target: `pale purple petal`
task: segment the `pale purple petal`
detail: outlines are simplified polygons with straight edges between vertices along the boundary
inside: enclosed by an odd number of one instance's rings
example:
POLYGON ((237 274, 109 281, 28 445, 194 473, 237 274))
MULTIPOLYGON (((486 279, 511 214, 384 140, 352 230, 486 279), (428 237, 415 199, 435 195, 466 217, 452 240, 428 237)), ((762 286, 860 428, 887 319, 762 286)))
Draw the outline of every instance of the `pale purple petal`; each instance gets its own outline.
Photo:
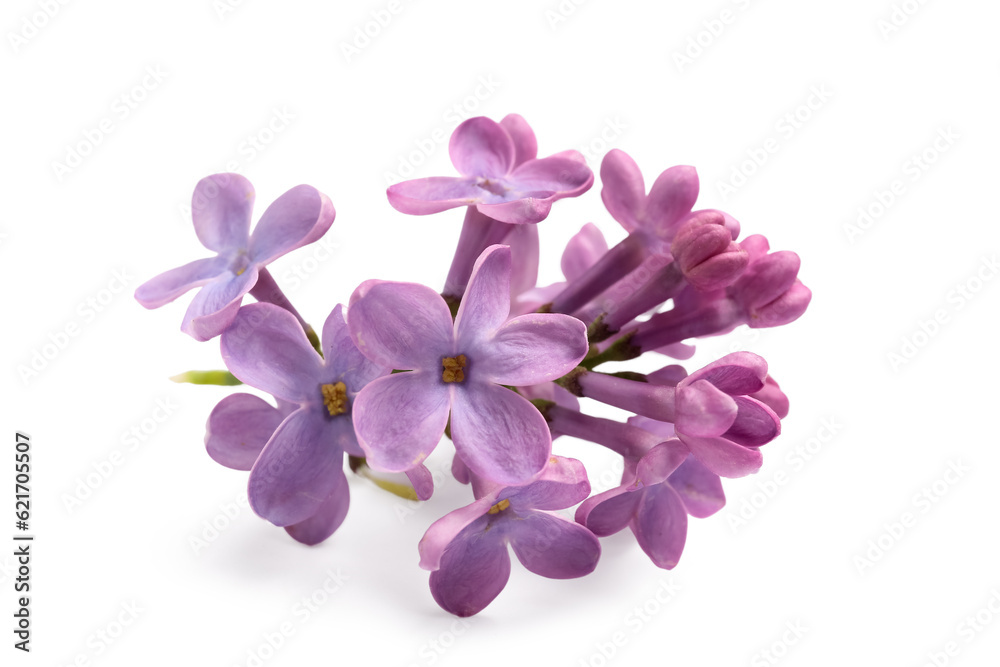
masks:
POLYGON ((482 518, 466 528, 450 543, 441 560, 440 568, 430 574, 430 588, 435 601, 446 611, 460 617, 472 616, 482 610, 500 594, 509 579, 511 562, 501 531, 495 530, 484 532, 486 519, 482 518))
POLYGON ((474 117, 463 122, 454 130, 449 143, 449 153, 453 164, 460 173, 466 176, 474 176, 492 178, 499 178, 508 174, 515 161, 515 145, 507 131, 498 123, 486 117, 474 117))
POLYGON ((688 455, 688 450, 678 440, 674 439, 659 444, 654 447, 638 461, 635 472, 635 479, 633 483, 636 487, 644 486, 648 487, 662 483, 683 464, 688 455))
POLYGON ((675 437, 675 430, 673 424, 652 419, 644 416, 637 415, 628 418, 627 423, 660 436, 665 440, 675 437))
POLYGON ((601 195, 605 206, 614 219, 619 222, 626 231, 631 232, 635 230, 646 198, 644 182, 640 169, 632 158, 619 149, 612 149, 605 156, 602 162, 600 172, 603 185, 601 195))
POLYGON ((732 426, 721 436, 743 446, 756 447, 768 443, 780 434, 780 420, 773 410, 763 403, 751 398, 743 396, 739 396, 734 399, 738 408, 737 416, 732 426))
MULTIPOLYGON (((467 379, 465 385, 454 390, 451 424, 451 433, 456 449, 470 469, 476 474, 503 484, 524 484, 544 467, 551 453, 551 438, 547 422, 533 405, 517 393, 501 386, 487 383, 476 383, 472 386, 467 379)), ((385 380, 378 380, 371 386, 385 380)))
POLYGON ((625 486, 620 486, 589 498, 578 507, 575 517, 576 521, 585 526, 598 536, 608 536, 618 532, 626 527, 633 518, 640 495, 629 491, 625 486))
POLYGON ((185 265, 167 271, 152 278, 138 287, 135 292, 135 298, 144 307, 148 309, 158 308, 174 300, 191 289, 206 284, 227 270, 226 260, 221 257, 215 257, 196 260, 185 265))
POLYGON ((730 289, 735 297, 749 309, 761 307, 777 299, 790 289, 795 282, 800 265, 800 258, 796 253, 789 251, 778 251, 753 261, 741 277, 730 289))
POLYGON ((722 477, 733 478, 741 477, 757 472, 762 464, 762 455, 758 449, 739 445, 722 437, 702 438, 685 435, 679 435, 680 439, 689 449, 693 455, 713 473, 722 477))
POLYGON ((519 295, 534 288, 537 282, 539 263, 539 238, 537 225, 512 225, 508 234, 503 238, 503 243, 510 246, 512 258, 512 267, 510 293, 512 301, 519 295))
POLYGON ((206 448, 211 458, 222 465, 233 469, 246 471, 250 470, 265 445, 284 418, 280 411, 257 396, 244 393, 236 393, 226 397, 219 402, 209 415, 205 440, 206 448))
POLYGON ((509 194, 506 200, 495 203, 478 203, 477 208, 480 212, 494 219, 510 224, 534 224, 543 220, 547 217, 555 199, 551 197, 541 198, 536 198, 525 195, 509 194))
POLYGON ((181 330, 200 341, 209 340, 219 335, 228 328, 240 307, 243 298, 257 282, 259 272, 255 266, 250 266, 242 274, 237 276, 228 271, 204 285, 192 300, 183 318, 181 330))
POLYGON ((427 500, 432 496, 434 488, 433 477, 429 469, 421 463, 404 472, 414 490, 419 501, 427 500))
POLYGON ((586 471, 582 463, 575 459, 558 456, 552 456, 545 468, 534 481, 520 487, 508 487, 497 498, 509 500, 512 510, 519 511, 526 509, 555 510, 567 508, 585 499, 590 494, 590 486, 586 471))
POLYGON ((590 573, 595 569, 601 553, 599 540, 592 532, 583 526, 555 515, 537 511, 529 511, 519 515, 517 521, 510 521, 507 531, 512 549, 523 565, 530 571, 541 576, 556 579, 567 579, 580 577, 590 573))
POLYGON ((471 358, 476 365, 470 372, 476 373, 477 378, 512 386, 528 386, 559 378, 567 373, 583 360, 589 349, 586 334, 586 325, 578 319, 563 314, 528 314, 511 319, 502 325, 492 339, 485 342, 471 358))
POLYGON ((420 567, 426 570, 437 570, 440 566, 442 557, 447 546, 468 526, 480 518, 485 516, 495 501, 493 497, 486 497, 451 512, 434 522, 428 529, 418 544, 418 549, 420 556, 420 567))
POLYGON ((608 245, 603 235, 598 227, 592 223, 586 223, 581 230, 570 239, 561 257, 561 270, 568 281, 576 280, 601 258, 608 250, 608 245))
POLYGON ((765 384, 762 389, 754 393, 750 394, 750 397, 760 401, 771 408, 780 419, 784 419, 789 414, 789 399, 780 388, 778 384, 769 374, 765 379, 765 384))
POLYGON ((506 321, 510 306, 511 249, 504 245, 492 245, 481 253, 473 268, 466 291, 455 317, 454 328, 458 350, 463 352, 467 349, 472 349, 479 341, 488 336, 506 321))
POLYGON ((675 166, 664 171, 656 180, 650 190, 645 209, 645 219, 659 237, 670 239, 677 228, 677 223, 690 212, 697 198, 699 190, 699 181, 695 168, 688 166, 675 166))
POLYGON ((515 155, 513 165, 516 166, 537 157, 537 141, 534 133, 524 118, 517 114, 509 114, 501 120, 500 124, 510 137, 515 149, 515 155))
POLYGON ((394 374, 377 379, 362 389, 355 399, 352 410, 354 424, 358 439, 371 467, 376 470, 391 472, 404 472, 422 462, 438 444, 447 424, 450 404, 448 387, 440 381, 440 371, 425 372, 415 371, 394 374))
POLYGON ((353 395, 369 382, 389 372, 391 368, 377 364, 366 357, 358 350, 351 338, 344 314, 344 307, 339 303, 325 321, 321 339, 324 352, 325 375, 329 375, 332 382, 343 380, 347 386, 349 395, 353 395))
POLYGON ((424 215, 436 213, 460 206, 474 205, 491 197, 489 192, 477 186, 476 179, 448 177, 430 177, 401 182, 390 186, 387 190, 388 202, 398 211, 413 215, 424 215))
POLYGON ((668 482, 680 496, 688 513, 698 518, 705 518, 719 511, 725 504, 725 497, 720 477, 709 470, 691 455, 668 479, 668 482))
POLYGON ((560 199, 566 197, 575 197, 587 191, 593 184, 593 173, 587 165, 569 157, 553 156, 529 161, 520 165, 511 172, 507 180, 513 190, 523 197, 560 199))
POLYGON ((335 479, 335 488, 319 507, 315 514, 304 520, 295 524, 285 527, 286 532, 297 541, 311 546, 321 543, 333 534, 343 522, 347 514, 350 503, 350 492, 346 477, 342 468, 332 474, 335 479))
POLYGON ((676 566, 681 556, 686 538, 687 526, 687 516, 682 499, 667 483, 643 489, 641 499, 636 510, 636 516, 631 526, 640 546, 659 568, 670 569, 676 566))
POLYGON ((766 361, 758 355, 746 351, 731 353, 709 364, 688 376, 680 385, 688 385, 703 379, 709 382, 720 390, 732 396, 749 394, 760 390, 764 385, 768 367, 766 361))
POLYGON ((677 432, 702 437, 709 437, 721 435, 732 425, 737 415, 737 405, 732 397, 720 390, 708 381, 699 380, 689 384, 683 383, 678 387, 676 397, 676 412, 675 427, 677 432))
POLYGON ((230 327, 223 335, 221 341, 222 358, 230 372, 243 382, 280 398, 298 403, 320 400, 319 380, 322 361, 310 344, 296 318, 286 310, 269 303, 256 303, 241 308, 230 327))
POLYGON ((318 240, 331 226, 335 217, 335 210, 328 197, 310 185, 299 185, 285 192, 267 208, 254 228, 249 240, 249 257, 262 266, 295 249, 318 240))
POLYGON ((314 515, 335 489, 343 463, 343 452, 329 441, 327 429, 328 422, 319 411, 306 407, 295 412, 284 420, 267 444, 251 470, 248 487, 248 496, 251 506, 258 515, 279 526, 288 526, 302 521, 314 515))
POLYGON ((255 196, 254 188, 245 177, 234 173, 223 173, 209 176, 200 180, 195 189, 192 199, 192 217, 196 234, 203 245, 207 248, 225 255, 247 248, 249 240, 249 231, 255 196))
POLYGON ((456 353, 453 348, 454 332, 451 314, 445 301, 430 288, 419 284, 368 280, 361 284, 351 296, 348 314, 348 323, 352 339, 360 351, 368 358, 380 365, 400 370, 433 369, 441 373, 441 356, 456 353))

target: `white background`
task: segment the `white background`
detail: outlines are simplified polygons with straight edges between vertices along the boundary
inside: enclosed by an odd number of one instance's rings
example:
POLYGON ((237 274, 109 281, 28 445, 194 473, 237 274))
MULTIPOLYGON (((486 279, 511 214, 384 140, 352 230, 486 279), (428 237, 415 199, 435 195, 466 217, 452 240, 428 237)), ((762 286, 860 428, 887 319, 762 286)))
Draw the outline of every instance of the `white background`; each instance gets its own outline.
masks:
MULTIPOLYGON (((401 2, 303 2, 48 2, 13 0, 3 5, 0 254, 5 302, 0 537, 13 545, 12 441, 19 428, 33 441, 32 654, 13 650, 13 547, 1 549, 3 665, 254 665, 350 664, 407 665, 610 664, 769 665, 845 665, 993 664, 1000 651, 1000 542, 997 538, 997 278, 996 176, 1000 6, 984 1, 708 2, 401 2), (388 174, 409 161, 415 177, 454 173, 441 142, 463 116, 521 113, 536 130, 541 154, 583 149, 595 170, 608 147, 633 155, 648 182, 671 164, 695 164, 702 180, 699 206, 724 208, 777 249, 796 250, 814 299, 805 317, 785 328, 704 341, 692 369, 735 348, 759 352, 790 397, 793 407, 758 476, 726 482, 729 505, 715 517, 691 522, 685 555, 672 573, 652 567, 628 533, 607 539, 597 572, 576 582, 542 580, 516 564, 508 587, 485 612, 462 625, 436 607, 415 544, 431 521, 469 499, 453 480, 416 511, 354 478, 350 515, 337 535, 315 549, 301 546, 242 506, 246 474, 221 468, 203 453, 204 420, 228 389, 172 384, 167 377, 190 368, 221 368, 217 342, 197 343, 178 330, 189 295, 157 311, 144 311, 130 296, 141 281, 208 253, 198 243, 184 208, 199 177, 236 168, 257 187, 258 210, 296 183, 310 183, 329 195, 339 212, 322 251, 312 246, 281 259, 271 271, 314 326, 367 277, 442 284, 462 219, 460 211, 419 218, 398 214, 384 200, 388 174), (67 171, 58 166, 75 150, 88 153, 67 171), (874 211, 865 228, 856 225, 859 207, 874 211)), ((592 220, 615 242, 623 233, 601 206, 598 184, 578 200, 559 202, 542 226, 543 284, 557 279, 561 246, 581 225, 592 220)), ((559 441, 556 451, 586 458, 598 489, 610 461, 589 444, 559 441)))

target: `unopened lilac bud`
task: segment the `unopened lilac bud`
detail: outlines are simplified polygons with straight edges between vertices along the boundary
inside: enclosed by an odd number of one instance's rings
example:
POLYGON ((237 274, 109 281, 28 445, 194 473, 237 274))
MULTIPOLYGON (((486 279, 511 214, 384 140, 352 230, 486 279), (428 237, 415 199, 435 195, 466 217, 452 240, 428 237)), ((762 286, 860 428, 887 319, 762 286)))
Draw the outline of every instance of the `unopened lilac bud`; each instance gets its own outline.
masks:
POLYGON ((787 324, 799 318, 806 310, 811 300, 811 291, 797 279, 794 284, 779 297, 768 303, 748 310, 748 326, 752 328, 768 328, 780 326, 787 324))
POLYGON ((681 228, 674 239, 671 248, 671 252, 686 280, 696 288, 706 291, 721 289, 734 282, 747 267, 749 260, 747 253, 733 241, 730 232, 724 225, 725 220, 722 214, 716 211, 702 211, 692 216, 681 228))

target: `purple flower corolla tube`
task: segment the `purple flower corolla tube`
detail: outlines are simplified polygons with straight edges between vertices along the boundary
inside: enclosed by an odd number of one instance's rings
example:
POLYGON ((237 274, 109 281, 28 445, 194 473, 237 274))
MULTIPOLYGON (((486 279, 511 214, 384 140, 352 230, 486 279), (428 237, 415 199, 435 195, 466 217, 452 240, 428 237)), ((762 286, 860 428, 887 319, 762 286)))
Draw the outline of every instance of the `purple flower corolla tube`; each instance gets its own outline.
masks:
POLYGON ((344 452, 361 455, 352 423, 352 406, 360 389, 391 369, 376 364, 357 351, 348 334, 342 306, 338 305, 327 319, 322 331, 323 359, 311 346, 295 318, 285 310, 271 304, 259 303, 241 308, 229 329, 222 334, 221 345, 222 357, 230 371, 243 382, 297 406, 276 427, 251 468, 247 496, 254 512, 276 525, 287 527, 294 538, 311 543, 323 540, 337 528, 347 512, 348 493, 343 467, 344 452))
POLYGON ((561 268, 566 281, 522 291, 515 300, 511 310, 516 314, 520 314, 534 311, 551 300, 566 288, 567 284, 581 275, 609 251, 603 235, 597 226, 592 223, 587 223, 568 242, 561 257, 561 268))
POLYGON ((566 197, 579 196, 593 185, 593 172, 581 161, 565 154, 539 159, 532 157, 537 151, 533 133, 529 137, 520 124, 523 120, 510 122, 505 126, 485 117, 475 117, 465 121, 456 128, 449 141, 449 155, 461 177, 432 177, 401 182, 389 187, 387 193, 390 204, 400 212, 416 215, 426 215, 462 206, 475 206, 480 213, 494 220, 511 224, 533 224, 545 219, 554 201, 566 197), (507 130, 515 126, 513 135, 507 130))
POLYGON ((537 479, 523 486, 503 486, 472 478, 476 502, 448 514, 431 525, 419 543, 420 567, 431 571, 430 588, 435 601, 445 610, 460 617, 475 615, 490 604, 504 588, 509 578, 511 563, 507 545, 529 571, 548 578, 567 579, 584 576, 595 569, 601 553, 600 542, 590 530, 551 512, 572 506, 588 496, 590 487, 583 465, 574 459, 552 456, 537 479))
POLYGON ((360 445, 373 469, 400 473, 420 464, 438 443, 450 418, 450 432, 459 456, 474 474, 500 483, 521 485, 543 469, 551 450, 551 437, 544 418, 526 398, 504 386, 530 386, 559 378, 581 361, 588 351, 584 323, 565 315, 533 314, 507 319, 510 305, 511 252, 507 246, 491 246, 477 260, 467 290, 453 323, 446 301, 429 288, 416 284, 369 280, 359 286, 351 297, 348 319, 351 336, 362 353, 380 365, 403 371, 376 380, 360 392, 354 404, 354 421, 360 445))
POLYGON ((137 288, 134 298, 145 307, 151 309, 165 305, 195 287, 201 287, 184 315, 182 330, 198 340, 205 341, 221 334, 234 319, 244 296, 249 292, 260 301, 270 301, 293 313, 305 331, 308 326, 282 295, 265 267, 274 260, 295 249, 316 241, 328 230, 335 218, 334 208, 326 196, 311 186, 299 185, 283 194, 267 208, 251 234, 250 227, 255 192, 249 181, 241 175, 228 173, 209 176, 198 182, 192 200, 192 216, 196 234, 206 248, 217 253, 215 257, 198 260, 158 275, 137 288))

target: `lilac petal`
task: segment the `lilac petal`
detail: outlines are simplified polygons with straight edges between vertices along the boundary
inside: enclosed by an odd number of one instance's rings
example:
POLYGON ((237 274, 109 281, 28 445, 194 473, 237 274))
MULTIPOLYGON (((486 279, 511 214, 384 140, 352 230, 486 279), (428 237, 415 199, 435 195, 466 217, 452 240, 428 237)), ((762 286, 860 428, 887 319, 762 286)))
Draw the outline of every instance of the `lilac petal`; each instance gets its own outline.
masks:
POLYGON ((486 519, 482 518, 465 529, 449 544, 441 560, 440 568, 431 573, 429 582, 432 595, 437 603, 446 611, 460 617, 472 616, 482 610, 500 594, 509 579, 511 564, 509 555, 500 530, 485 532, 486 519))
POLYGON ((687 514, 680 496, 667 483, 644 489, 636 511, 636 516, 631 526, 640 546, 659 568, 670 569, 676 566, 681 556, 686 538, 687 526, 687 514))
POLYGON ((468 505, 452 511, 436 521, 430 526, 418 544, 418 549, 420 556, 420 567, 426 570, 436 570, 440 568, 442 556, 450 543, 472 523, 485 516, 496 500, 492 497, 483 497, 468 505))
POLYGON ((421 463, 404 472, 410 482, 419 501, 427 500, 432 496, 434 488, 433 477, 428 468, 421 463))
POLYGON ((244 383, 286 400, 300 403, 320 400, 319 379, 322 363, 295 317, 286 310, 269 303, 257 303, 242 307, 230 327, 223 335, 221 341, 221 354, 228 369, 244 383))
POLYGON ((226 271, 226 262, 222 257, 215 257, 196 260, 180 267, 174 268, 156 276, 138 287, 135 292, 135 298, 144 307, 148 309, 158 308, 174 300, 191 289, 207 283, 226 271))
POLYGON ((252 211, 255 195, 253 187, 245 177, 234 173, 224 173, 209 176, 200 180, 195 189, 192 200, 192 218, 197 236, 205 247, 222 254, 226 254, 247 248, 252 211))
POLYGON ((676 396, 676 414, 675 425, 677 432, 702 437, 709 437, 721 435, 731 426, 736 418, 738 408, 733 398, 705 380, 700 380, 690 384, 679 385, 676 396))
POLYGON ((505 322, 509 313, 510 301, 511 249, 504 245, 492 245, 482 252, 474 265, 465 294, 458 309, 454 323, 454 328, 458 349, 463 351, 475 346, 477 342, 488 336, 505 322))
POLYGON ((353 395, 371 381, 389 372, 391 368, 377 364, 366 357, 358 350, 351 338, 344 314, 344 307, 339 303, 325 321, 322 333, 322 348, 324 352, 324 362, 331 381, 343 380, 347 386, 349 395, 353 395))
POLYGON ((751 394, 750 397, 760 401, 772 409, 780 419, 784 419, 789 414, 789 399, 780 388, 778 384, 769 374, 765 379, 765 386, 760 390, 751 394))
POLYGON ((319 411, 306 407, 295 412, 284 420, 267 444, 251 470, 248 487, 248 496, 251 506, 258 515, 279 526, 288 526, 302 521, 314 515, 335 489, 343 463, 343 452, 328 441, 327 421, 319 411))
POLYGON ((445 301, 431 289, 419 284, 369 280, 362 283, 351 296, 348 314, 348 324, 353 342, 365 356, 380 365, 400 370, 433 369, 440 374, 442 354, 453 353, 454 332, 451 314, 445 301))
POLYGON ((751 328, 762 328, 782 326, 799 318, 805 311, 811 300, 811 291, 797 279, 791 287, 778 298, 760 307, 749 309, 749 319, 747 323, 751 328))
POLYGON ((495 197, 489 197, 490 193, 476 185, 475 179, 448 177, 431 177, 400 182, 391 186, 387 189, 388 202, 398 211, 413 215, 424 215, 436 213, 460 206, 469 206, 488 199, 499 199, 495 197))
POLYGON ((333 473, 335 488, 319 507, 315 514, 300 522, 285 527, 286 532, 298 542, 312 546, 321 543, 332 535, 342 524, 348 512, 350 501, 350 491, 343 468, 333 473))
POLYGON ((257 396, 244 393, 237 393, 228 396, 221 400, 212 411, 208 419, 205 441, 207 451, 211 458, 222 465, 233 469, 246 471, 250 470, 265 445, 284 418, 280 411, 257 396))
POLYGON ((468 467, 457 453, 453 457, 451 471, 454 478, 461 484, 469 484, 472 480, 471 472, 468 467))
POLYGON ((566 197, 575 197, 587 191, 593 185, 593 173, 586 164, 570 157, 552 156, 545 158, 532 160, 520 165, 510 173, 508 180, 514 190, 524 197, 560 199, 566 197))
POLYGON ((517 198, 510 198, 505 201, 493 203, 477 203, 477 210, 494 219, 510 224, 535 224, 545 219, 548 215, 554 199, 550 197, 538 198, 524 196, 517 198))
POLYGON ((699 518, 705 518, 719 511, 725 504, 725 497, 720 477, 709 470, 691 455, 667 480, 682 499, 686 510, 690 515, 699 518))
POLYGON ((239 309, 243 298, 258 281, 258 269, 252 265, 238 277, 227 271, 214 280, 204 285, 190 303, 183 320, 181 330, 200 341, 209 340, 219 335, 229 327, 239 309))
POLYGON ((671 364, 646 375, 647 381, 656 384, 667 386, 676 386, 687 377, 687 373, 683 367, 676 364, 671 364))
MULTIPOLYGON (((578 398, 564 388, 553 382, 547 382, 529 386, 522 386, 517 388, 519 393, 530 401, 536 399, 551 401, 562 407, 578 412, 580 408, 578 398)), ((557 429, 553 429, 550 423, 551 436, 553 441, 563 434, 557 429)))
POLYGON ((675 430, 673 424, 652 419, 644 416, 637 415, 628 418, 627 423, 660 436, 665 440, 675 437, 675 430))
POLYGON ((635 480, 633 484, 637 487, 643 486, 648 487, 662 483, 683 464, 688 455, 688 449, 675 439, 661 443, 653 448, 638 461, 635 472, 635 480))
POLYGON ((249 256, 259 264, 264 265, 293 250, 318 240, 331 226, 335 217, 335 210, 328 197, 310 185, 299 185, 285 192, 267 208, 256 225, 249 241, 249 256))
POLYGON ((440 372, 415 371, 395 374, 376 379, 361 390, 354 401, 352 415, 359 443, 373 469, 388 472, 404 472, 422 462, 438 444, 447 424, 450 405, 448 388, 440 381, 440 372))
POLYGON ((640 169, 632 158, 619 149, 612 149, 605 156, 602 162, 600 172, 603 185, 601 196, 605 206, 614 219, 619 222, 626 231, 631 232, 637 228, 638 220, 646 198, 644 181, 640 169))
POLYGON ((650 190, 645 209, 645 218, 652 227, 652 231, 662 238, 670 239, 677 228, 677 223, 690 212, 697 198, 699 190, 699 181, 695 168, 688 166, 675 166, 664 171, 656 180, 650 190))
POLYGON ((764 385, 768 367, 766 361, 758 355, 746 351, 731 353, 709 364, 688 376, 681 384, 686 385, 702 380, 709 382, 721 391, 732 396, 749 394, 760 390, 764 385))
POLYGON ((521 487, 508 487, 499 497, 508 500, 515 511, 532 509, 545 510, 555 510, 567 508, 585 499, 590 494, 590 486, 586 471, 582 463, 575 459, 557 456, 552 456, 545 468, 534 481, 521 487))
POLYGON ((456 449, 468 466, 475 474, 503 484, 524 484, 545 467, 551 452, 551 437, 546 421, 534 406, 519 394, 504 387, 487 383, 476 383, 454 390, 451 423, 451 433, 456 449))
POLYGON ((749 308, 756 308, 774 301, 786 292, 795 283, 801 260, 796 253, 789 251, 777 251, 753 262, 732 288, 734 295, 749 308))
POLYGON ((592 532, 583 526, 552 514, 538 511, 520 513, 517 521, 511 523, 507 530, 511 546, 516 556, 529 571, 544 577, 555 579, 567 579, 580 577, 590 573, 596 568, 601 552, 600 542, 592 532))
POLYGON ((780 420, 773 410, 761 402, 745 396, 739 396, 734 399, 738 407, 737 416, 733 425, 721 436, 743 446, 757 447, 768 443, 780 434, 780 420))
POLYGON ((515 155, 513 165, 516 166, 537 157, 537 141, 534 133, 524 118, 517 114, 509 114, 501 120, 500 124, 510 137, 515 149, 515 155))
POLYGON ((578 507, 575 517, 576 521, 585 526, 597 536, 608 536, 618 532, 628 526, 634 515, 637 503, 641 496, 637 493, 630 493, 626 486, 620 486, 589 498, 578 507))
POLYGON ((477 378, 500 384, 516 386, 529 386, 556 379, 566 374, 582 361, 589 349, 586 334, 586 325, 578 319, 563 314, 529 314, 514 318, 503 324, 492 338, 484 343, 472 358, 476 364, 473 371, 477 378))
POLYGON ((514 163, 515 157, 515 145, 511 137, 500 124, 486 117, 474 117, 463 122, 454 130, 449 143, 449 154, 453 164, 460 173, 466 176, 493 177, 502 177, 508 174, 514 163))
POLYGON ((561 270, 568 281, 572 281, 580 277, 608 251, 608 245, 603 235, 598 227, 592 223, 586 223, 580 231, 569 240, 561 258, 561 270))
POLYGON ((534 288, 537 282, 539 265, 539 239, 538 230, 535 225, 512 225, 508 234, 503 238, 503 243, 509 246, 512 256, 510 286, 510 297, 512 301, 519 295, 534 288))
POLYGON ((702 438, 685 435, 679 435, 681 439, 695 457, 713 473, 722 477, 736 478, 748 475, 758 471, 762 464, 762 455, 757 448, 744 447, 722 437, 702 438))

